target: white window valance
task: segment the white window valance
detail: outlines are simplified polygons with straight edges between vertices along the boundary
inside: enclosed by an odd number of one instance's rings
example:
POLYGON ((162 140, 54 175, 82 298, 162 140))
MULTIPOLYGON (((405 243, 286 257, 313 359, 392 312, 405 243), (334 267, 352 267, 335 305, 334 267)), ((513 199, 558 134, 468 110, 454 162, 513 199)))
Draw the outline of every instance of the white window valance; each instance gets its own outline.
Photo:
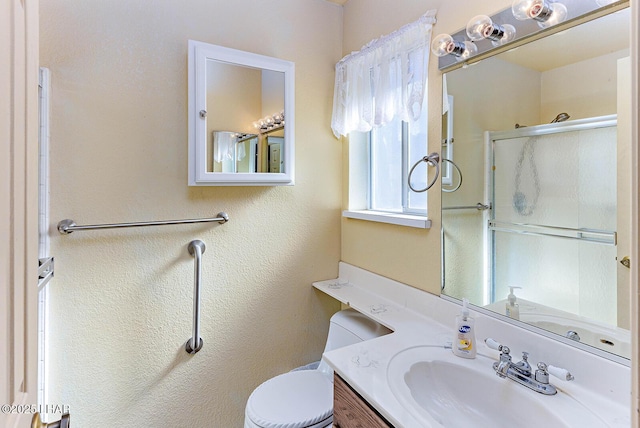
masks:
POLYGON ((432 10, 423 15, 419 20, 409 24, 390 34, 371 41, 359 51, 349 54, 336 64, 336 70, 332 120, 332 129, 336 137, 345 136, 352 131, 368 132, 373 128, 387 124, 397 117, 411 123, 420 117, 426 89, 431 31, 435 18, 436 11, 432 10))

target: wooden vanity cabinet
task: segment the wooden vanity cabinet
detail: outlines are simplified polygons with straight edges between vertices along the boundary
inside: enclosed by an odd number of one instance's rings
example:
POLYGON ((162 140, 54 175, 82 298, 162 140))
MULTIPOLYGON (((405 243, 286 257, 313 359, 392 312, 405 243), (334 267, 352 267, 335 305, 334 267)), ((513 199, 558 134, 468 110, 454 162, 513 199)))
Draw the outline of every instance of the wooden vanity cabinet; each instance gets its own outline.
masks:
POLYGON ((394 428, 338 375, 334 373, 334 404, 333 427, 336 428, 394 428))

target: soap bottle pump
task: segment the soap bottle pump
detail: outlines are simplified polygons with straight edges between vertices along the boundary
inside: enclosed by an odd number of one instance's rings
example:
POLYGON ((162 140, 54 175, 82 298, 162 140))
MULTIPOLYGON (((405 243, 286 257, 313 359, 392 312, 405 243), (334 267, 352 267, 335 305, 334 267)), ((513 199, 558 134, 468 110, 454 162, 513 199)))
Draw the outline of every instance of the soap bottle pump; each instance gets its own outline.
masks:
POLYGON ((508 300, 505 304, 505 314, 509 317, 513 319, 519 320, 519 306, 517 302, 517 298, 512 290, 516 289, 520 289, 523 287, 515 286, 509 286, 510 292, 508 296, 508 300))
POLYGON ((465 297, 463 300, 463 305, 461 313, 456 318, 456 330, 452 346, 453 353, 458 356, 464 358, 475 358, 476 356, 474 319, 469 314, 468 301, 465 297))

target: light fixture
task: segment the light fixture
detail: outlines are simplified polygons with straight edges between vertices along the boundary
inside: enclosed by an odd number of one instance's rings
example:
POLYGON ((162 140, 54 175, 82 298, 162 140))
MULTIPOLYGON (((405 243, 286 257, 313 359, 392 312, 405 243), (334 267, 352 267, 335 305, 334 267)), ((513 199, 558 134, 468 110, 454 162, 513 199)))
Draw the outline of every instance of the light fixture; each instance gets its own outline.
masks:
POLYGON ((500 25, 496 24, 487 15, 477 15, 469 21, 466 27, 466 31, 469 38, 473 41, 478 41, 484 39, 489 39, 494 46, 499 46, 514 39, 516 34, 514 26, 507 24, 500 25))
POLYGON ((285 123, 284 118, 284 110, 279 112, 265 117, 253 122, 253 126, 262 133, 269 132, 273 130, 279 129, 283 127, 285 123))
POLYGON ((438 57, 442 57, 450 54, 455 56, 458 61, 462 61, 477 53, 477 46, 473 43, 469 41, 464 41, 462 42, 454 40, 449 34, 440 34, 435 37, 431 45, 432 52, 438 57))
POLYGON ((512 4, 512 12, 515 18, 519 20, 523 20, 532 19, 536 21, 541 28, 547 28, 562 22, 566 20, 567 16, 567 7, 562 3, 545 0, 514 0, 512 4))

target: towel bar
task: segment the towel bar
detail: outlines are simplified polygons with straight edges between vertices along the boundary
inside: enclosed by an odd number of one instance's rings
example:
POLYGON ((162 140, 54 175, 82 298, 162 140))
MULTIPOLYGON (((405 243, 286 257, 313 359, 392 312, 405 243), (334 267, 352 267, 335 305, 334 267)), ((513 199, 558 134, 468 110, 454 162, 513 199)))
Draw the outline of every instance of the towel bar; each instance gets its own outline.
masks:
POLYGON ((69 234, 75 231, 88 230, 134 227, 155 226, 164 225, 185 224, 211 222, 216 222, 223 224, 229 221, 229 216, 224 212, 219 212, 215 218, 188 219, 178 220, 153 221, 147 222, 122 223, 108 224, 87 225, 79 226, 71 219, 66 219, 59 222, 57 228, 61 234, 69 234))

